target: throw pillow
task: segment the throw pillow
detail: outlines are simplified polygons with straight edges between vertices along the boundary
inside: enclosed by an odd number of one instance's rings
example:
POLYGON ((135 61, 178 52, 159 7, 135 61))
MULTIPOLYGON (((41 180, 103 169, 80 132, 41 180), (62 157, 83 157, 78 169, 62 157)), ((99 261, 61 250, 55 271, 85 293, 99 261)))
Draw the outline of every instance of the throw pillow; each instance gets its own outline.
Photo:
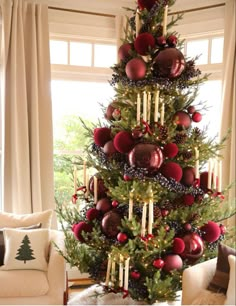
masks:
POLYGON ((230 268, 228 260, 228 256, 231 255, 236 255, 236 250, 220 243, 218 246, 218 254, 217 259, 216 270, 212 280, 211 281, 208 287, 208 290, 210 290, 214 292, 221 292, 225 294, 226 294, 228 286, 229 280, 229 274, 230 268))
MULTIPOLYGON (((0 266, 4 265, 3 264, 4 257, 5 251, 5 247, 3 233, 3 229, 0 229, 0 266)), ((38 223, 40 224, 33 225, 26 227, 21 228, 19 229, 24 229, 29 230, 34 229, 41 228, 42 223, 38 223)))
POLYGON ((4 228, 6 227, 10 228, 23 227, 29 226, 35 224, 42 223, 42 228, 50 228, 51 224, 53 210, 46 210, 46 211, 29 214, 18 214, 2 212, 0 214, 0 228, 4 228))
POLYGON ((1 270, 30 269, 40 270, 47 271, 47 266, 49 247, 49 229, 22 230, 14 229, 4 229, 3 233, 4 233, 5 252, 4 261, 4 265, 0 268, 1 270))
POLYGON ((229 255, 228 258, 229 263, 230 267, 229 283, 228 288, 226 295, 226 298, 225 305, 236 305, 236 298, 235 287, 235 283, 236 265, 236 257, 232 255, 229 255))

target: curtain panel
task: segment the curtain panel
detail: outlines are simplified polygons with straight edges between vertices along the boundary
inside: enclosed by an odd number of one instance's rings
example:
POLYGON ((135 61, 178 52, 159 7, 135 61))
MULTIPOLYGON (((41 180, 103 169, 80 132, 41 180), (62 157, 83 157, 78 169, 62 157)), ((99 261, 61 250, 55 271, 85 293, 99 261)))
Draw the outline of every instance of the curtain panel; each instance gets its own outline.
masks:
POLYGON ((3 211, 18 213, 30 213, 54 208, 53 155, 52 112, 50 89, 50 66, 49 45, 48 12, 47 5, 39 4, 35 1, 19 0, 0 0, 0 6, 2 18, 1 79, 1 84, 3 104, 3 193, 3 211))

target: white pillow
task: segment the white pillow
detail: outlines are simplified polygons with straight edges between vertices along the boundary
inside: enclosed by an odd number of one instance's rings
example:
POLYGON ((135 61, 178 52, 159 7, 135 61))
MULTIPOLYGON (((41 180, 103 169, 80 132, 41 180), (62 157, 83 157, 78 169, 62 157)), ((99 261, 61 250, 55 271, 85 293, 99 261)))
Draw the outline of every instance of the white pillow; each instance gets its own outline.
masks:
POLYGON ((8 270, 23 269, 21 270, 29 269, 33 269, 47 271, 47 266, 49 247, 49 229, 35 229, 31 231, 27 230, 11 229, 3 229, 4 237, 5 249, 4 264, 0 269, 3 270, 8 270))
POLYGON ((228 258, 229 263, 230 267, 229 280, 228 289, 227 289, 225 305, 236 305, 236 300, 235 285, 235 281, 236 267, 235 269, 236 263, 236 257, 233 255, 229 255, 228 258))

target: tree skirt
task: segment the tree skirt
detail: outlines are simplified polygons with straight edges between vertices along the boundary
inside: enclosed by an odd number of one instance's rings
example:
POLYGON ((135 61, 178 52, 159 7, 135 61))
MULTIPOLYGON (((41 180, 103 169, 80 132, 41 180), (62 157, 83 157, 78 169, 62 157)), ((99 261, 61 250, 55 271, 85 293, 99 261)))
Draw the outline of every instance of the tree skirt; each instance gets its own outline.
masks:
MULTIPOLYGON (((144 305, 142 304, 144 303, 135 301, 129 297, 123 298, 123 295, 112 293, 111 293, 104 295, 97 295, 103 293, 103 289, 102 286, 97 285, 93 285, 79 293, 72 294, 68 302, 68 305, 144 305)), ((180 306, 181 304, 181 292, 182 291, 178 292, 178 298, 176 301, 172 302, 164 302, 153 304, 156 305, 166 306, 169 305, 180 306)))

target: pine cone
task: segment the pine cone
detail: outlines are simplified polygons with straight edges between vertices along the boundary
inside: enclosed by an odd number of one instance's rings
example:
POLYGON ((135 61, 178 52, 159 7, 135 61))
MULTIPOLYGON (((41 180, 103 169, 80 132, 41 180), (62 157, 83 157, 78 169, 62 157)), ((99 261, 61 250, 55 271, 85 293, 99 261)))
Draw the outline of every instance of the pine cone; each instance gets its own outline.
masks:
POLYGON ((154 206, 153 211, 154 219, 162 218, 160 217, 162 216, 160 208, 158 206, 154 206))
POLYGON ((185 143, 187 138, 187 134, 184 132, 179 132, 181 133, 177 133, 174 138, 176 144, 183 144, 185 143))
POLYGON ((173 209, 173 204, 168 200, 166 200, 162 202, 161 205, 161 209, 169 210, 169 211, 173 209))
POLYGON ((166 126, 159 126, 159 132, 160 138, 161 140, 165 140, 168 136, 168 130, 166 126))
POLYGON ((192 151, 184 151, 180 154, 182 155, 184 160, 188 160, 192 158, 193 154, 192 151))
POLYGON ((201 130, 199 128, 195 127, 192 132, 195 140, 196 139, 201 135, 201 130))

